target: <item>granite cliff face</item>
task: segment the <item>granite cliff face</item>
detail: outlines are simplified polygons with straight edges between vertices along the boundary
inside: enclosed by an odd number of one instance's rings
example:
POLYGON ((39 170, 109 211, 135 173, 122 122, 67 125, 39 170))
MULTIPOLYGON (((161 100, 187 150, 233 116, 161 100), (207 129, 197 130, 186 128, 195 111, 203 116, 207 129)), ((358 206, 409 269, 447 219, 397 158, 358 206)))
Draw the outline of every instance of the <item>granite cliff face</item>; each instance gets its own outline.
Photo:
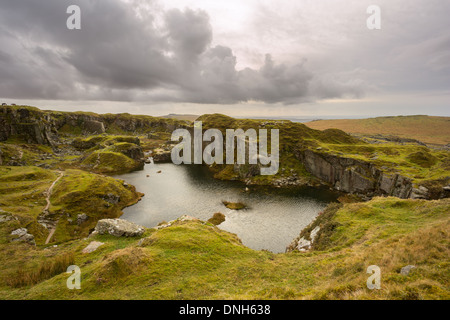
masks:
POLYGON ((99 134, 107 132, 147 133, 155 130, 165 132, 171 132, 177 128, 186 127, 188 122, 170 119, 162 119, 149 116, 134 116, 127 114, 105 114, 101 115, 93 113, 64 112, 52 111, 43 111, 36 108, 15 106, 2 106, 0 109, 0 141, 6 141, 9 137, 17 135, 26 140, 27 142, 53 146, 59 142, 59 132, 82 134, 99 134))
POLYGON ((48 145, 53 145, 57 139, 57 131, 55 125, 50 117, 39 111, 26 108, 18 108, 0 107, 0 141, 5 141, 11 136, 18 135, 22 136, 27 142, 48 145))
MULTIPOLYGON (((345 192, 363 194, 369 196, 393 196, 401 198, 426 199, 432 197, 428 189, 424 186, 415 185, 410 178, 405 177, 397 173, 385 172, 377 167, 372 163, 350 158, 336 156, 331 154, 316 152, 308 149, 298 152, 296 155, 303 163, 307 171, 322 181, 332 186, 334 189, 345 192)), ((438 197, 445 197, 445 189, 438 195, 438 197)))

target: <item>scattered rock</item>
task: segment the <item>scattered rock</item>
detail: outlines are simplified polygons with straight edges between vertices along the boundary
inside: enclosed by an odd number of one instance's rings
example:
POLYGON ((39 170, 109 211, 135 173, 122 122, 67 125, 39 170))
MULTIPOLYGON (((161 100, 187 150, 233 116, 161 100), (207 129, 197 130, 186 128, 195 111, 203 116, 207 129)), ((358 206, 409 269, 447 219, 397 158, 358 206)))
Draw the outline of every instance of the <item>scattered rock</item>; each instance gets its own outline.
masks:
POLYGON ((312 241, 306 239, 302 237, 298 240, 296 248, 297 250, 302 252, 306 251, 310 249, 312 244, 312 241))
POLYGON ((187 221, 195 221, 199 219, 196 218, 188 215, 184 215, 179 218, 174 221, 182 221, 180 222, 187 221))
POLYGON ((319 225, 311 231, 310 236, 310 240, 309 240, 304 237, 299 238, 295 239, 294 240, 286 249, 286 252, 297 250, 301 252, 304 252, 310 250, 315 239, 320 229, 319 225))
POLYGON ((7 212, 0 209, 0 223, 16 220, 17 222, 18 218, 12 215, 7 212))
POLYGON ((89 218, 86 214, 82 213, 84 214, 78 214, 77 217, 77 224, 80 225, 89 219, 89 218))
POLYGON ((412 188, 410 196, 410 198, 415 199, 428 199, 428 191, 429 191, 426 187, 420 186, 417 188, 412 188))
POLYGON ((35 245, 35 243, 34 236, 28 233, 28 230, 25 228, 20 228, 11 232, 12 237, 13 236, 17 236, 11 241, 16 241, 29 243, 30 244, 35 245))
POLYGON ((167 222, 162 223, 154 228, 155 229, 157 230, 162 229, 169 227, 176 222, 193 221, 200 220, 192 216, 184 215, 177 219, 167 222))
POLYGON ((141 236, 144 233, 145 229, 144 227, 128 221, 121 219, 103 219, 98 221, 95 230, 98 234, 109 234, 118 237, 122 236, 129 237, 141 236))
POLYGON ((120 196, 115 195, 111 193, 109 193, 105 195, 101 198, 110 204, 117 204, 120 200, 120 196))
POLYGON ((400 274, 403 275, 408 276, 412 269, 417 268, 413 265, 408 265, 402 268, 401 269, 400 274))
POLYGON ((96 241, 92 241, 87 247, 82 250, 82 253, 89 253, 93 252, 98 249, 98 248, 104 244, 104 243, 96 241))

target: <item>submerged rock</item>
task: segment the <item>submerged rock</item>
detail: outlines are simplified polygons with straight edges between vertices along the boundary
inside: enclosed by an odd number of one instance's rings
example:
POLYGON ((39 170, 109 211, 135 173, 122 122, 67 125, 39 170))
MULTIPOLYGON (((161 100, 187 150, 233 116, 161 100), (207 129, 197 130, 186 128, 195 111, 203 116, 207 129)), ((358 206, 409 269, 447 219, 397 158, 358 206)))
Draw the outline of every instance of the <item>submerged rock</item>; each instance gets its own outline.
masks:
POLYGON ((141 236, 144 233, 145 229, 144 227, 128 221, 121 219, 103 219, 98 221, 95 230, 98 234, 109 234, 118 237, 122 236, 129 237, 141 236))

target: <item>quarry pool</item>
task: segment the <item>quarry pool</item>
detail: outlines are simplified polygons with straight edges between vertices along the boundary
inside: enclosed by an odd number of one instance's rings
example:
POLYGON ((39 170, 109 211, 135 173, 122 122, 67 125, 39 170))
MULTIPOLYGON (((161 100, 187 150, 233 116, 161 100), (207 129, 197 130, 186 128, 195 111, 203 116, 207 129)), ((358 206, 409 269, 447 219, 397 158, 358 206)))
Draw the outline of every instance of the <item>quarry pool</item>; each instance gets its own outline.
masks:
POLYGON ((312 188, 303 188, 283 189, 263 187, 248 186, 248 191, 243 183, 232 181, 223 181, 214 179, 206 167, 197 165, 152 164, 145 165, 144 170, 116 176, 135 186, 139 192, 146 193, 141 201, 131 207, 125 208, 122 218, 150 228, 156 226, 161 222, 173 220, 183 215, 189 215, 205 221, 212 217, 215 212, 222 212, 227 219, 217 227, 236 234, 242 240, 243 244, 253 249, 260 250, 264 249, 277 253, 284 252, 286 247, 326 206, 330 202, 336 200, 337 195, 327 190, 312 188), (233 202, 243 202, 250 208, 242 210, 230 210, 223 205, 222 200, 233 202))

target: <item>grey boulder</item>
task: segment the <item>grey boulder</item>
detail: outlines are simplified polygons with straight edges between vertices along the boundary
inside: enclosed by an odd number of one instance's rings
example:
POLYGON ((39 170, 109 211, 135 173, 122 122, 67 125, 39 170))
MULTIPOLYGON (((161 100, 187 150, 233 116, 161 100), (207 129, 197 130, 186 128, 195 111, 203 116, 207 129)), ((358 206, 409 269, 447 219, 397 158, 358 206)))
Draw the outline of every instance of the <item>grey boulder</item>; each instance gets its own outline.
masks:
POLYGON ((400 274, 403 275, 409 275, 409 273, 410 273, 412 269, 417 268, 413 265, 408 265, 402 268, 401 269, 400 274))
POLYGON ((16 236, 11 240, 14 241, 24 242, 35 245, 35 240, 33 235, 29 234, 27 229, 25 228, 20 228, 11 232, 11 236, 16 236))
POLYGON ((93 252, 98 249, 98 248, 104 244, 104 243, 96 241, 92 241, 87 247, 82 250, 82 253, 89 253, 93 252))
POLYGON ((98 221, 94 232, 97 232, 99 234, 109 234, 118 237, 122 236, 129 237, 133 237, 140 236, 144 233, 145 229, 144 227, 128 221, 121 219, 103 219, 98 221))

